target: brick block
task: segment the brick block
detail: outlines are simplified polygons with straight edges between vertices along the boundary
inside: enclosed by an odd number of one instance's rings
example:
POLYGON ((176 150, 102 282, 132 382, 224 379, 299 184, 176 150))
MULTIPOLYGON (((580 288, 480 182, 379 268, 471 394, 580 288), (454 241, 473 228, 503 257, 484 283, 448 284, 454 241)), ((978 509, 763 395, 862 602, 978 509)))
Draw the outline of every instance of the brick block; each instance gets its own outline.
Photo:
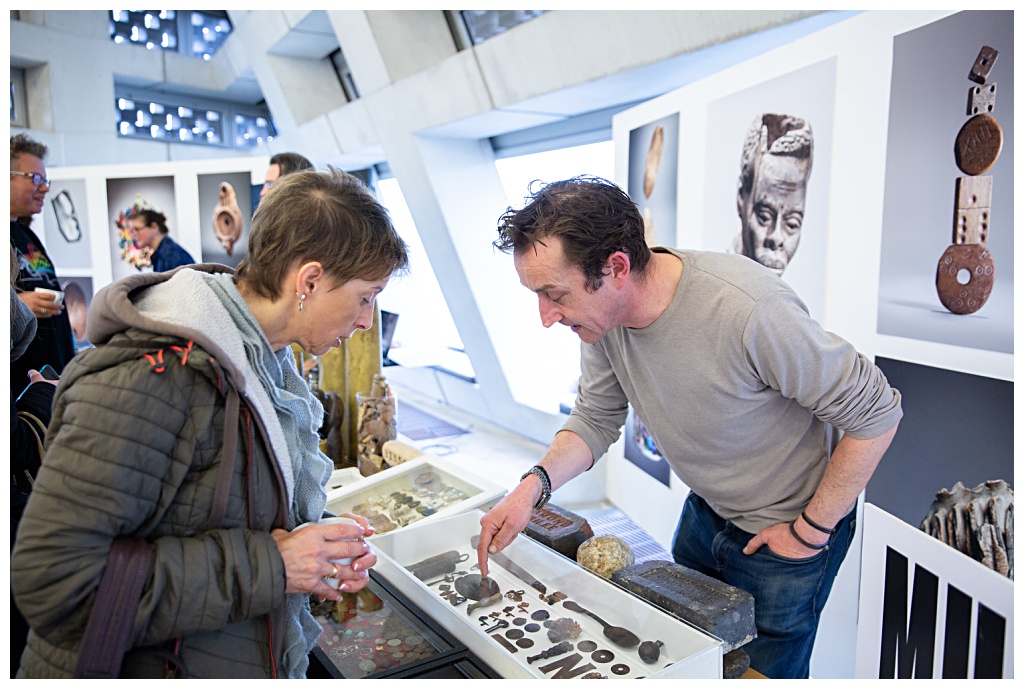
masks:
POLYGON ((693 570, 669 561, 648 561, 620 569, 612 575, 612 581, 681 619, 702 629, 725 642, 723 652, 728 652, 747 643, 756 637, 753 595, 693 570))
POLYGON ((531 519, 524 533, 544 545, 575 561, 578 547, 595 534, 585 518, 550 503, 542 508, 533 512, 531 519))

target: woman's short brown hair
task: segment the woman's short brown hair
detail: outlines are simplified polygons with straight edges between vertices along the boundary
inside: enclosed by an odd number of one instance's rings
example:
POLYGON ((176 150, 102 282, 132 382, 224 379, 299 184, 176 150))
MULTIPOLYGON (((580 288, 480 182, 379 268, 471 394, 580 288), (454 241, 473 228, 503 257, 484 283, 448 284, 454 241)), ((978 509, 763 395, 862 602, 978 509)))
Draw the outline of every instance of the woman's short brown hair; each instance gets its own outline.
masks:
POLYGON ((395 229, 387 211, 364 184, 354 176, 331 167, 328 172, 300 171, 281 178, 261 200, 251 222, 247 256, 236 269, 236 277, 259 295, 274 301, 279 298, 284 277, 295 265, 310 261, 320 261, 328 276, 342 284, 353 279, 382 280, 408 270, 408 248, 395 229))

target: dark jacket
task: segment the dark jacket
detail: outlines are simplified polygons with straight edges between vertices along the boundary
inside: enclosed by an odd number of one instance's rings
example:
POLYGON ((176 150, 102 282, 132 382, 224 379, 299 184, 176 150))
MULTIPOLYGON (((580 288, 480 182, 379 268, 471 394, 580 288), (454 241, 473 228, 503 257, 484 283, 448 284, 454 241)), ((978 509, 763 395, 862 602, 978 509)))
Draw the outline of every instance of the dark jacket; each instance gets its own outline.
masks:
MULTIPOLYGON (((39 370, 46 364, 51 365, 59 374, 75 354, 75 343, 67 309, 53 317, 37 319, 36 335, 23 355, 16 361, 11 363, 10 391, 17 397, 28 383, 27 372, 32 369, 39 370)), ((31 292, 37 287, 58 290, 62 290, 55 274, 55 269, 40 240, 30 228, 15 220, 10 226, 11 235, 10 240, 15 250, 19 266, 18 289, 31 292)))
POLYGON ((84 351, 64 370, 45 447, 46 453, 12 554, 11 577, 17 602, 32 627, 20 677, 67 677, 72 673, 112 539, 123 534, 147 539, 156 551, 132 630, 132 646, 122 666, 122 677, 161 677, 176 670, 194 677, 270 677, 281 664, 280 642, 285 596, 285 567, 270 531, 288 526, 284 483, 261 420, 247 403, 240 370, 213 341, 194 341, 132 325, 154 323, 137 312, 128 296, 138 289, 168 279, 172 274, 146 273, 115 283, 96 296, 90 316, 90 338, 102 346, 84 351), (222 527, 213 529, 211 511, 225 449, 234 443, 233 466, 222 527), (240 390, 240 411, 232 415, 226 401, 240 390), (94 324, 116 334, 93 339, 94 324))
POLYGON ((168 271, 181 266, 190 265, 196 263, 191 255, 168 235, 164 235, 163 238, 151 257, 151 264, 154 272, 161 272, 168 271))

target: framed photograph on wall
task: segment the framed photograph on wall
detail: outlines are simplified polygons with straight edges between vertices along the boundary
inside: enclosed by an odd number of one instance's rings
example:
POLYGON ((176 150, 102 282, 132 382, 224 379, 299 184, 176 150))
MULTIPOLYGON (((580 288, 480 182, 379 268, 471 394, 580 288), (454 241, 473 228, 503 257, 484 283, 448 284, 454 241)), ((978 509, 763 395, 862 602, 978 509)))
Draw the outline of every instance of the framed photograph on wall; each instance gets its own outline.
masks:
POLYGON ((653 438, 648 431, 630 404, 624 433, 625 437, 625 446, 624 455, 627 460, 667 487, 670 486, 671 469, 667 461, 657 448, 653 438))
POLYGON ((704 209, 706 219, 703 245, 706 250, 741 253, 774 271, 799 294, 816 320, 824 317, 832 142, 835 101, 836 60, 831 58, 708 102, 707 109, 704 209))
POLYGON ((679 114, 673 114, 631 130, 629 134, 628 194, 637 205, 644 220, 645 236, 649 246, 666 246, 675 247, 677 242, 677 206, 679 127, 679 114))
POLYGON ((93 281, 91 277, 66 276, 62 274, 57 276, 64 294, 64 303, 71 325, 77 351, 87 348, 92 346, 86 335, 88 309, 93 297, 93 281))
POLYGON ((131 237, 128 216, 138 208, 152 208, 166 215, 170 236, 179 239, 176 229, 178 220, 175 205, 174 176, 154 176, 149 177, 113 178, 107 180, 107 201, 111 254, 112 280, 117 280, 144 270, 151 270, 148 254, 135 244, 131 237))
POLYGON ((202 256, 201 261, 205 263, 213 262, 235 267, 247 254, 249 227, 253 209, 250 192, 251 186, 251 173, 247 171, 197 175, 202 256))
POLYGON ((45 200, 41 216, 42 224, 42 232, 38 229, 39 217, 34 218, 33 224, 38 234, 42 236, 47 252, 59 270, 88 270, 92 268, 91 239, 89 228, 85 179, 53 179, 45 200))
MULTIPOLYGON (((1014 11, 972 11, 958 13, 893 36, 877 327, 879 334, 1001 353, 1014 353, 1014 150, 1014 11), (975 177, 990 177, 991 197, 986 216, 987 246, 994 264, 994 278, 988 299, 977 311, 959 315, 946 309, 937 294, 936 281, 940 258, 954 241, 956 179, 970 176, 957 167, 954 149, 958 135, 971 116, 967 113, 969 90, 979 85, 967 77, 985 45, 999 52, 984 84, 995 85, 993 110, 987 113, 1001 128, 1003 145, 992 167, 975 177)), ((949 360, 935 363, 954 366, 963 353, 953 348, 949 360)))

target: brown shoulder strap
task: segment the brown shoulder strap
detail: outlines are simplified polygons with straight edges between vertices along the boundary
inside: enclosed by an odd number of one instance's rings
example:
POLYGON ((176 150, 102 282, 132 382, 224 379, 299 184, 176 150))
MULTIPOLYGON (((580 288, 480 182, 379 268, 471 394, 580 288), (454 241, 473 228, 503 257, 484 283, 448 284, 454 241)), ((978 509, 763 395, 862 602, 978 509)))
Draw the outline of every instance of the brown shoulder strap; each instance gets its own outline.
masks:
POLYGON ((130 644, 130 636, 144 585, 153 559, 153 548, 143 540, 123 537, 114 539, 100 583, 83 639, 83 644, 74 674, 75 678, 115 678, 119 676, 123 657, 130 644))

